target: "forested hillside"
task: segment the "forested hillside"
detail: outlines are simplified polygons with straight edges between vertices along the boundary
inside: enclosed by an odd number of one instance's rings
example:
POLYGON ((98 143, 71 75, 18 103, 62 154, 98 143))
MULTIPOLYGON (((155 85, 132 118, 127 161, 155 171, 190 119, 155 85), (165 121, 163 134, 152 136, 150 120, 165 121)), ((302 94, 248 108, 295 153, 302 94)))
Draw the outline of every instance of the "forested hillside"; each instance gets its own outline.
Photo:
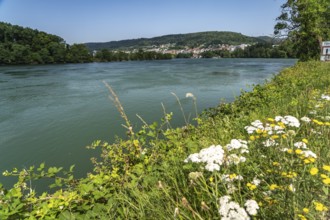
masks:
POLYGON ((184 34, 179 34, 160 36, 161 37, 147 38, 133 39, 129 40, 113 41, 101 43, 86 43, 86 45, 90 50, 111 49, 118 49, 139 48, 151 46, 158 46, 166 44, 174 44, 176 48, 185 47, 197 47, 201 45, 205 47, 210 46, 208 45, 227 44, 236 45, 246 43, 246 44, 257 43, 263 43, 271 40, 271 38, 265 39, 265 37, 261 38, 250 37, 234 32, 221 32, 214 31, 210 32, 204 32, 184 34))
POLYGON ((62 63, 73 63, 90 62, 92 58, 88 50, 84 44, 75 44, 71 45, 67 44, 61 37, 36 30, 15 25, 12 25, 8 23, 0 22, 0 65, 7 64, 39 64, 62 63))

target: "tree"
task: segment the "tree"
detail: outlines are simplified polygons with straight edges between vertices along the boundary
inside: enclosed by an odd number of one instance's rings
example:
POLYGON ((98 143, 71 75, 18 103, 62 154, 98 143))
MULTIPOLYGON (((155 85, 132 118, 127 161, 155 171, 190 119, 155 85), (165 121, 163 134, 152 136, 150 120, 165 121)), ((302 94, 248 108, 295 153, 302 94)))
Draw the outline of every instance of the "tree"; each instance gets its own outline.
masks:
POLYGON ((288 37, 293 44, 298 57, 302 60, 315 59, 319 59, 321 41, 326 40, 330 40, 330 28, 328 18, 329 20, 330 0, 286 0, 288 1, 281 6, 282 10, 281 15, 277 19, 278 22, 275 26, 274 33, 279 37, 283 36, 288 37))

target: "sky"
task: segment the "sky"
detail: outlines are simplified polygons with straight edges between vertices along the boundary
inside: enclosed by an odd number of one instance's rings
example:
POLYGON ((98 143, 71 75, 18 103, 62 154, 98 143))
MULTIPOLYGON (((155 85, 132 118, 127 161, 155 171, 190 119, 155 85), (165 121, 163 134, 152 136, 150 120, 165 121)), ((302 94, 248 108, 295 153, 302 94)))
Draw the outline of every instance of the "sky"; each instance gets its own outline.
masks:
POLYGON ((281 9, 280 7, 286 0, 0 0, 0 21, 12 24, 35 29, 60 36, 68 43, 104 42, 128 39, 147 38, 172 34, 179 34, 200 32, 207 31, 229 31, 238 32, 250 36, 272 36, 276 18, 280 15, 281 9))

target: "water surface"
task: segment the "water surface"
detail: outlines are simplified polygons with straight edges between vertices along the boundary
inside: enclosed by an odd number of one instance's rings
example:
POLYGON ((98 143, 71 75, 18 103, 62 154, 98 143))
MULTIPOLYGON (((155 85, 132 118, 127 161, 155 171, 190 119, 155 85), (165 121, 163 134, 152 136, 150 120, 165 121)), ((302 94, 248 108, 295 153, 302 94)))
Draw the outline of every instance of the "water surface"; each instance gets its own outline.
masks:
MULTIPOLYGON (((162 102, 168 112, 174 112, 173 126, 179 126, 183 124, 183 118, 176 100, 171 92, 175 93, 180 99, 187 113, 194 112, 191 98, 184 98, 187 92, 193 93, 197 99, 198 110, 216 106, 223 99, 230 101, 240 94, 241 89, 249 90, 248 85, 259 84, 270 78, 285 67, 291 66, 297 61, 288 59, 176 59, 178 60, 80 64, 0 67, 0 172, 14 167, 21 168, 44 162, 50 166, 62 166, 67 167, 72 164, 76 164, 76 172, 78 176, 82 176, 92 168, 88 158, 96 154, 84 148, 94 140, 98 139, 112 141, 116 135, 121 136, 126 132, 120 124, 124 123, 113 104, 108 98, 108 92, 102 81, 104 80, 111 85, 119 97, 130 120, 134 123, 138 121, 136 113, 149 123, 159 120, 163 116, 162 102)), ((0 182, 8 183, 11 181, 0 176, 0 182)))

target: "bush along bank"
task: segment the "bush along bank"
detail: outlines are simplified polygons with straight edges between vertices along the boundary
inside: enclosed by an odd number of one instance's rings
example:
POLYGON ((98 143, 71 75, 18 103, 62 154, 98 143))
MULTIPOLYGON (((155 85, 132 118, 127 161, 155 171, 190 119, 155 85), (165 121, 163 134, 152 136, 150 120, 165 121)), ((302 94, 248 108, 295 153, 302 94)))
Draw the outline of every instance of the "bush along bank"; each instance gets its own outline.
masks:
MULTIPOLYGON (((330 63, 308 62, 286 69, 265 84, 255 86, 251 92, 244 92, 232 103, 224 103, 205 112, 196 118, 197 126, 189 124, 182 128, 171 128, 171 113, 165 113, 161 123, 144 124, 139 131, 133 131, 128 120, 122 111, 128 130, 128 139, 120 139, 111 144, 96 140, 89 148, 101 148, 102 152, 99 158, 91 158, 95 169, 83 179, 74 179, 72 166, 68 171, 54 167, 46 168, 45 164, 21 170, 14 169, 2 173, 6 176, 17 176, 18 182, 10 189, 0 188, 0 219, 166 219, 329 219, 330 156, 330 63), (32 183, 41 178, 53 179, 53 193, 36 193, 32 183)), ((189 94, 195 104, 196 98, 189 94)))

